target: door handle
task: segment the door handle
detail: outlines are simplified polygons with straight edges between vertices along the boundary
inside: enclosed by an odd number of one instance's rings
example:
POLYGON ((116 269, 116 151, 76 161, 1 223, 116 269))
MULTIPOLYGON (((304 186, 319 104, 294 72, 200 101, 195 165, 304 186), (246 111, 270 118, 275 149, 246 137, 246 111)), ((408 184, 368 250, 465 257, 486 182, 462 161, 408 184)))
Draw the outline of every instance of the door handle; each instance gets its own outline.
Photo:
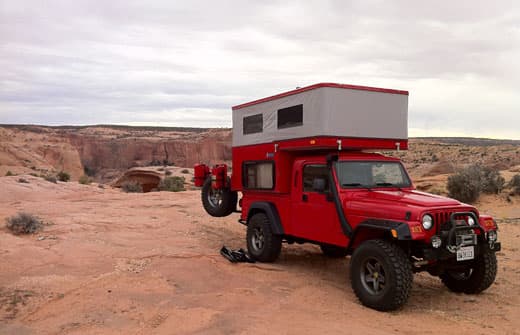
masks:
POLYGON ((302 200, 303 202, 307 202, 308 200, 308 195, 307 194, 303 194, 302 196, 302 200))

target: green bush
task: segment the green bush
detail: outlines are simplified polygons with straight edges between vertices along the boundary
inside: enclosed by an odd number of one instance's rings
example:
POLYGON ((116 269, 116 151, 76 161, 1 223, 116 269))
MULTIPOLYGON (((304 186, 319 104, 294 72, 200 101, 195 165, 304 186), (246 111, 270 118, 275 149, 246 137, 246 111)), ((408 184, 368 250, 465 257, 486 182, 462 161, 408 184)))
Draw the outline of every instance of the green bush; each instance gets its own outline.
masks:
POLYGON ((172 176, 174 177, 167 177, 162 180, 159 184, 159 190, 164 191, 177 192, 186 190, 184 186, 185 179, 186 178, 177 176, 172 176))
POLYGON ((449 176, 447 187, 449 194, 449 196, 463 202, 472 203, 476 201, 480 195, 481 192, 491 194, 498 194, 504 189, 505 179, 500 175, 499 171, 477 165, 471 165, 459 171, 453 175, 449 176))
POLYGON ((127 193, 142 193, 143 191, 142 187, 140 183, 135 181, 130 181, 123 183, 121 186, 122 191, 126 192, 127 193))
POLYGON ((482 192, 490 194, 496 194, 500 193, 503 189, 505 184, 505 180, 500 174, 498 170, 494 170, 489 168, 483 168, 481 173, 482 181, 482 192))
POLYGON ((166 170, 165 173, 166 176, 169 176, 173 174, 172 171, 168 170, 166 170))
POLYGON ((180 173, 184 174, 188 174, 191 172, 187 169, 184 169, 180 171, 182 172, 180 173))
POLYGON ((475 202, 478 198, 482 190, 481 182, 480 177, 480 167, 475 165, 467 167, 448 177, 447 188, 449 196, 458 200, 462 202, 469 203, 475 202))
POLYGON ((33 215, 25 212, 21 212, 16 215, 6 219, 6 226, 10 231, 16 235, 23 234, 30 234, 35 232, 41 229, 43 225, 40 219, 33 215))
POLYGON ((19 178, 18 181, 18 183, 29 183, 29 181, 27 179, 23 178, 19 178))
POLYGON ((520 195, 520 174, 515 174, 517 175, 514 175, 509 183, 509 185, 512 189, 511 195, 520 195))
POLYGON ((91 183, 91 179, 86 175, 82 175, 79 179, 78 182, 81 184, 86 185, 91 183))
POLYGON ((60 181, 64 182, 68 182, 70 179, 70 174, 66 172, 62 171, 60 171, 57 175, 57 179, 60 181))
POLYGON ((6 176, 13 176, 14 174, 9 170, 8 170, 5 175, 6 176))

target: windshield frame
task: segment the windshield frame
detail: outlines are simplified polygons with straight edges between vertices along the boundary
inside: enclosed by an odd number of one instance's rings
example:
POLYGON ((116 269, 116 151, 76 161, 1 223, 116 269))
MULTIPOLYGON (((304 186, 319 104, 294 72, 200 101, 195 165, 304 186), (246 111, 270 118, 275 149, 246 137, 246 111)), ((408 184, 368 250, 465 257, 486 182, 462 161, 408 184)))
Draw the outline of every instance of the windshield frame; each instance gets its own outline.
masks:
POLYGON ((413 188, 413 184, 409 176, 407 171, 403 165, 401 161, 385 160, 342 160, 334 162, 333 166, 337 181, 341 189, 366 189, 389 188, 402 188, 406 189, 413 188), (390 164, 397 165, 401 172, 403 179, 403 183, 398 184, 386 185, 380 185, 374 184, 366 185, 345 185, 341 182, 340 177, 338 173, 338 165, 343 163, 359 163, 382 164, 390 164))

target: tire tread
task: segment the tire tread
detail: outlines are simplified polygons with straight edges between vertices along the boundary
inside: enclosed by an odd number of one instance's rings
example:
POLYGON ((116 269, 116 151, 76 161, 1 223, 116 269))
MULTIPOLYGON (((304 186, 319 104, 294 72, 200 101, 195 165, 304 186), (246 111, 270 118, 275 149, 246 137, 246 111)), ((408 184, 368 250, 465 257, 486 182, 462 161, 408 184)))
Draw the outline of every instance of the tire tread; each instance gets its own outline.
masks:
POLYGON ((351 268, 351 280, 354 291, 358 299, 365 305, 380 311, 389 311, 398 309, 405 304, 409 297, 413 280, 413 274, 411 264, 403 249, 397 245, 388 241, 379 239, 366 241, 358 247, 354 253, 351 261, 353 265, 355 261, 354 257, 358 257, 360 252, 365 252, 365 249, 369 249, 378 248, 383 252, 395 276, 395 286, 393 292, 379 301, 375 302, 367 300, 365 296, 366 293, 363 288, 358 287, 355 276, 359 275, 351 268))

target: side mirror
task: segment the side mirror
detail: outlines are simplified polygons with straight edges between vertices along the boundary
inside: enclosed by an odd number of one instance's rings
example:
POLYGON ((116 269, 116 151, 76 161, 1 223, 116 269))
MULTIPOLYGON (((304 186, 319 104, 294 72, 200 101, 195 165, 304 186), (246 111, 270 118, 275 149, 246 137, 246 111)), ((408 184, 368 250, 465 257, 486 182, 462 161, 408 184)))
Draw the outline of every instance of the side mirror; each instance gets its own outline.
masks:
POLYGON ((326 188, 326 180, 323 178, 315 178, 314 180, 313 178, 313 183, 312 188, 313 186, 313 191, 321 193, 325 192, 326 188))

